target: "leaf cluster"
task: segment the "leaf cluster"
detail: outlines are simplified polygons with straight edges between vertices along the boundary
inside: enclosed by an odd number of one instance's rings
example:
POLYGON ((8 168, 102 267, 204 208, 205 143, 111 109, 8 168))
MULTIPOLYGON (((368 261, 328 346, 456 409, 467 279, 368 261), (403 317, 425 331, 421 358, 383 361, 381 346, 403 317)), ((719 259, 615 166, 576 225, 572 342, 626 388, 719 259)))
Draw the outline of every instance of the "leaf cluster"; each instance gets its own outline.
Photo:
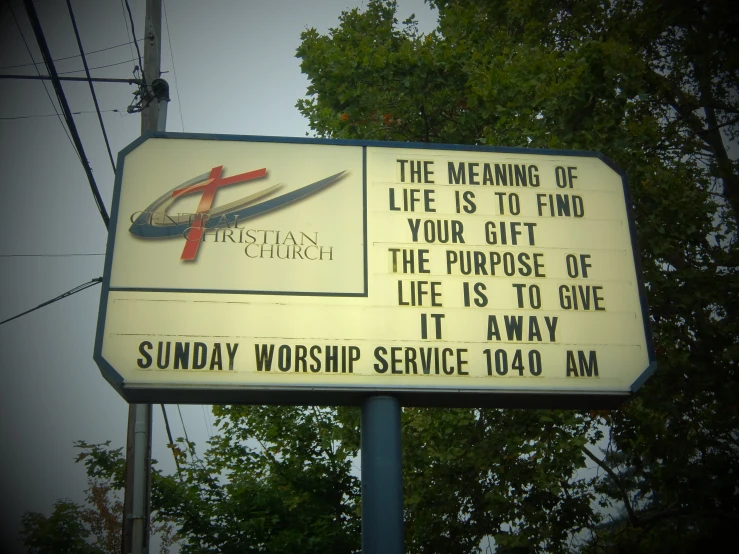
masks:
POLYGON ((181 439, 176 448, 180 453, 180 476, 159 476, 153 486, 153 504, 164 518, 177 522, 178 533, 186 543, 180 548, 182 553, 219 552, 248 552, 293 553, 298 545, 301 552, 353 552, 359 549, 358 506, 358 481, 352 474, 352 462, 357 449, 344 439, 345 431, 335 411, 319 408, 304 409, 291 407, 245 406, 216 406, 213 410, 221 433, 209 441, 209 447, 201 458, 196 454, 192 445, 181 439))

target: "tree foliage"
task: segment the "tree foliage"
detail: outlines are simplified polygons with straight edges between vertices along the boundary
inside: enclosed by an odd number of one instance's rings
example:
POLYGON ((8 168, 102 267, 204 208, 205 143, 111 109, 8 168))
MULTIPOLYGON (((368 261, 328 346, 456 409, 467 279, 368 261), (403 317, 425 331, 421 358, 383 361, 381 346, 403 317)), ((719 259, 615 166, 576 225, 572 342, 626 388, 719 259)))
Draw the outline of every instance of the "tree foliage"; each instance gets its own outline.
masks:
POLYGON ((356 453, 354 442, 343 440, 348 429, 340 424, 337 411, 319 408, 248 406, 215 406, 214 410, 221 433, 210 440, 210 446, 201 459, 184 441, 174 450, 180 454, 181 477, 159 475, 153 484, 153 503, 161 515, 178 523, 179 533, 185 542, 181 549, 183 553, 217 552, 230 553, 292 553, 298 550, 305 553, 350 552, 359 550, 358 481, 352 474, 352 460, 356 453))
MULTIPOLYGON (((167 476, 155 467, 152 476, 153 531, 162 535, 164 550, 176 540, 182 553, 222 552, 289 553, 359 552, 361 539, 358 470, 359 432, 358 409, 341 409, 262 406, 214 406, 219 431, 201 456, 196 453, 192 444, 181 438, 171 446, 181 471, 167 476)), ((572 479, 575 468, 583 462, 580 447, 589 440, 583 418, 574 413, 537 411, 404 410, 403 437, 408 552, 475 552, 484 536, 494 536, 499 545, 530 550, 536 545, 553 552, 562 550, 571 530, 594 523, 590 507, 592 496, 585 481, 572 479)), ((73 537, 69 552, 118 552, 120 544, 102 544, 107 539, 120 540, 121 503, 95 510, 74 505, 65 506, 47 527, 24 520, 27 544, 46 544, 51 539, 64 546, 73 537), (111 527, 81 525, 90 512, 100 521, 111 522, 111 527)), ((121 448, 77 443, 89 477, 98 489, 110 493, 124 489, 125 463, 121 448)), ((52 548, 35 550, 40 553, 56 551, 52 548)))
MULTIPOLYGON (((122 547, 122 531, 123 509, 122 494, 125 482, 125 460, 122 454, 122 448, 112 449, 110 443, 94 444, 79 441, 74 444, 80 451, 76 461, 84 463, 88 481, 84 505, 62 498, 56 502, 52 513, 48 518, 41 513, 29 512, 23 515, 21 536, 28 553, 36 554, 120 554, 122 547)), ((167 554, 170 548, 179 538, 172 523, 157 513, 155 509, 150 530, 159 538, 159 554, 167 554)), ((153 477, 156 482, 162 478, 161 472, 155 471, 153 477)))
POLYGON ((89 445, 82 442, 77 445, 85 450, 79 457, 78 461, 88 458, 115 460, 119 463, 110 463, 95 471, 88 471, 88 486, 85 492, 86 503, 82 505, 66 499, 57 500, 49 518, 39 513, 25 513, 22 519, 22 535, 25 546, 31 554, 73 553, 78 554, 118 554, 121 549, 121 528, 123 505, 117 493, 123 480, 116 481, 115 469, 123 469, 120 451, 109 451, 108 445, 89 445))
POLYGON ((88 541, 92 533, 84 521, 83 516, 84 509, 69 500, 58 500, 54 505, 53 513, 48 518, 39 513, 31 512, 24 514, 22 521, 23 529, 22 534, 24 545, 31 554, 56 554, 60 553, 69 554, 101 554, 107 551, 91 545, 88 541))
POLYGON ((739 126, 737 14, 729 2, 605 0, 436 0, 429 2, 439 10, 439 27, 429 35, 420 35, 412 21, 396 22, 394 2, 371 1, 365 11, 343 12, 339 26, 322 35, 308 29, 298 53, 310 82, 308 96, 297 104, 319 136, 505 146, 599 150, 615 160, 629 176, 660 369, 634 399, 619 410, 601 415, 611 438, 605 457, 593 456, 604 470, 594 489, 625 512, 623 518, 593 530, 592 551, 623 548, 633 551, 683 550, 727 534, 727 526, 737 518, 738 418, 737 356, 739 332, 736 227, 739 165, 735 159, 739 126))

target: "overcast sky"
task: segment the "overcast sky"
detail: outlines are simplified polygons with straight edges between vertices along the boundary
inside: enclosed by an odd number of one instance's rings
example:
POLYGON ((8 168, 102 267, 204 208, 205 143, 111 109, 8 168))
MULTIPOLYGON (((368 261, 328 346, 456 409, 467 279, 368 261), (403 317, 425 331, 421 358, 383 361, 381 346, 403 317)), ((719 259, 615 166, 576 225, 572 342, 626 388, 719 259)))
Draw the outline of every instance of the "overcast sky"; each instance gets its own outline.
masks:
MULTIPOLYGON (((20 551, 17 535, 22 514, 30 510, 50 514, 56 498, 81 501, 86 483, 83 465, 74 463, 73 441, 102 442, 110 439, 113 447, 125 446, 127 404, 103 379, 92 357, 100 291, 99 285, 0 326, 0 498, 1 513, 0 551, 20 551)), ((305 94, 307 82, 294 55, 304 28, 316 27, 321 33, 337 25, 340 11, 362 5, 358 0, 167 0, 163 28, 162 69, 172 91, 166 130, 205 133, 302 137, 311 132, 294 105, 305 94)), ((6 319, 101 275, 107 235, 79 160, 41 82, 2 80, 0 99, 0 159, 2 216, 0 220, 0 320, 6 319)), ((95 77, 131 78, 136 56, 123 0, 72 0, 89 67, 95 77)), ((63 85, 78 129, 104 203, 110 209, 114 176, 86 82, 63 85)), ((42 61, 21 0, 1 1, 0 6, 0 73, 36 74, 31 58, 42 61)), ((58 72, 85 76, 65 0, 38 0, 35 5, 58 72)), ((123 84, 97 84, 95 88, 114 157, 139 135, 140 116, 125 113, 135 87, 123 84)), ((187 434, 203 448, 214 428, 210 407, 181 406, 187 434)), ((436 15, 420 0, 399 0, 399 21, 415 12, 424 33, 435 27, 436 15)), ((175 468, 167 448, 161 410, 154 411, 154 456, 168 472, 175 468)), ((145 0, 130 0, 137 38, 143 36, 145 0)), ((184 435, 177 407, 167 408, 174 435, 184 435)))

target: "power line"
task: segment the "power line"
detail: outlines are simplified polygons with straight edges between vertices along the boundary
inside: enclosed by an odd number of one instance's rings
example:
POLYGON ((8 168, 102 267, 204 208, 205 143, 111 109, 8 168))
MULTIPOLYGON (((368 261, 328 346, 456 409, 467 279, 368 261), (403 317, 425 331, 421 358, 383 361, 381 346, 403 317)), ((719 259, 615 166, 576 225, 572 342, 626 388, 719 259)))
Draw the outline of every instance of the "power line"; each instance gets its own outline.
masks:
MULTIPOLYGON (((39 118, 52 117, 56 117, 60 114, 38 114, 34 115, 5 116, 0 116, 0 120, 11 120, 26 119, 39 118)), ((74 112, 70 112, 74 115, 91 114, 98 113, 95 111, 78 111, 74 112)), ((108 110, 102 110, 101 113, 122 113, 126 110, 113 109, 108 110)), ((121 117, 124 117, 130 114, 125 114, 121 117)))
MULTIPOLYGON (((123 61, 89 68, 89 70, 93 70, 106 68, 131 63, 137 61, 134 59, 123 61)), ((66 75, 85 71, 85 69, 78 70, 73 70, 62 72, 58 72, 59 75, 66 75)))
POLYGON ((186 441, 192 458, 194 462, 197 457, 192 443, 190 442, 189 438, 181 411, 180 405, 177 403, 177 408, 185 436, 186 441))
POLYGON ((102 282, 102 276, 89 281, 70 290, 35 307, 0 322, 0 325, 7 323, 55 302, 84 290, 102 282))
MULTIPOLYGON (((112 153, 100 110, 97 98, 92 81, 88 81, 91 94, 97 114, 99 122, 106 146, 109 156, 111 165, 114 173, 115 173, 116 169, 112 153)), ((67 0, 67 5, 81 57, 87 78, 91 79, 90 71, 88 67, 81 40, 76 23, 71 2, 70 0, 67 0)))
MULTIPOLYGON (((85 52, 86 56, 87 55, 98 53, 129 45, 131 44, 131 41, 102 49, 89 51, 85 52)), ((34 60, 34 63, 28 64, 22 64, 6 66, 0 66, 0 70, 11 69, 34 66, 38 64, 34 60)), ((82 56, 78 54, 53 59, 54 62, 57 62, 80 57, 82 56)), ((138 39, 141 41, 142 39, 138 39)))
POLYGON ((186 430, 183 417, 181 411, 180 405, 178 404, 177 403, 177 408, 185 436, 185 438, 189 446, 190 441, 186 430))
MULTIPOLYGON (((57 72, 56 79, 60 81, 91 82, 122 83, 142 85, 143 83, 142 79, 131 78, 125 79, 97 77, 76 77, 60 76, 57 72)), ((0 79, 38 80, 54 80, 54 77, 47 75, 39 75, 5 74, 0 74, 0 79)))
MULTIPOLYGON (((67 129, 64 124, 55 104, 52 99, 45 82, 43 80, 42 82, 44 89, 64 131, 78 158, 82 161, 79 153, 67 129)), ((33 61, 33 56, 15 14, 11 4, 8 2, 7 4, 19 33, 31 60, 33 61)), ((33 63, 34 67, 38 75, 38 76, 42 76, 35 62, 33 63)))
POLYGON ((67 254, 0 254, 0 258, 28 257, 72 257, 95 256, 104 256, 104 253, 71 253, 67 254))
POLYGON ((34 6, 32 0, 23 0, 28 15, 49 74, 52 78, 52 82, 63 112, 68 127, 89 182, 90 188, 101 216, 107 229, 109 225, 109 217, 104 205, 88 162, 67 101, 61 83, 59 79, 34 6))
POLYGON ((165 424, 166 430, 168 436, 177 470, 178 476, 182 477, 181 476, 181 472, 177 452, 175 449, 175 445, 172 434, 166 410, 164 404, 160 404, 165 424))
POLYGON ((136 37, 134 23, 132 15, 130 6, 128 0, 124 0, 128 13, 130 21, 131 27, 131 32, 133 40, 134 45, 138 56, 139 66, 143 78, 143 64, 140 51, 136 37))
POLYGON ((204 419, 206 426, 206 431, 208 434, 209 438, 212 438, 212 430, 210 426, 210 423, 207 417, 206 410, 204 405, 201 405, 201 406, 203 413, 204 419))
MULTIPOLYGON (((126 29, 127 36, 129 39, 129 48, 132 59, 134 56, 134 51, 132 46, 133 42, 129 28, 128 21, 126 16, 125 7, 122 0, 120 0, 125 29, 126 29)), ((144 39, 139 39, 142 40, 144 39)))
POLYGON ((173 72, 174 79, 177 92, 178 105, 178 109, 179 113, 183 132, 185 131, 182 110, 182 106, 181 95, 180 90, 178 84, 175 64, 174 55, 171 40, 171 34, 169 29, 166 8, 166 2, 163 0, 162 5, 166 29, 167 29, 167 35, 170 51, 170 55, 172 60, 173 72))

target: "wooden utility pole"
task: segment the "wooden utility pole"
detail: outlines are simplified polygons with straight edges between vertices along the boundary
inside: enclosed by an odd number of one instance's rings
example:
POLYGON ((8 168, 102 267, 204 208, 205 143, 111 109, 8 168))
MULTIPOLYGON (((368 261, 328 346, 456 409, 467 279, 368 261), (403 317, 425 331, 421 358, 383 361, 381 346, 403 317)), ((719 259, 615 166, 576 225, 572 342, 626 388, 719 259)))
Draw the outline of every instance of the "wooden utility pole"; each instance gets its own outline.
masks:
POLYGON ((146 12, 143 71, 147 89, 143 104, 141 123, 141 134, 157 131, 164 131, 166 124, 167 103, 169 100, 167 83, 160 78, 161 52, 161 34, 162 0, 146 0, 146 12))
MULTIPOLYGON (((126 454, 126 485, 125 489, 122 554, 149 554, 150 521, 151 470, 152 416, 152 404, 147 404, 129 403, 128 432, 126 454)), ((161 0, 147 0, 144 42, 144 61, 142 71, 144 76, 141 94, 142 104, 141 134, 165 130, 167 106, 169 99, 167 83, 160 78, 161 44, 161 23, 162 5, 161 0)))

